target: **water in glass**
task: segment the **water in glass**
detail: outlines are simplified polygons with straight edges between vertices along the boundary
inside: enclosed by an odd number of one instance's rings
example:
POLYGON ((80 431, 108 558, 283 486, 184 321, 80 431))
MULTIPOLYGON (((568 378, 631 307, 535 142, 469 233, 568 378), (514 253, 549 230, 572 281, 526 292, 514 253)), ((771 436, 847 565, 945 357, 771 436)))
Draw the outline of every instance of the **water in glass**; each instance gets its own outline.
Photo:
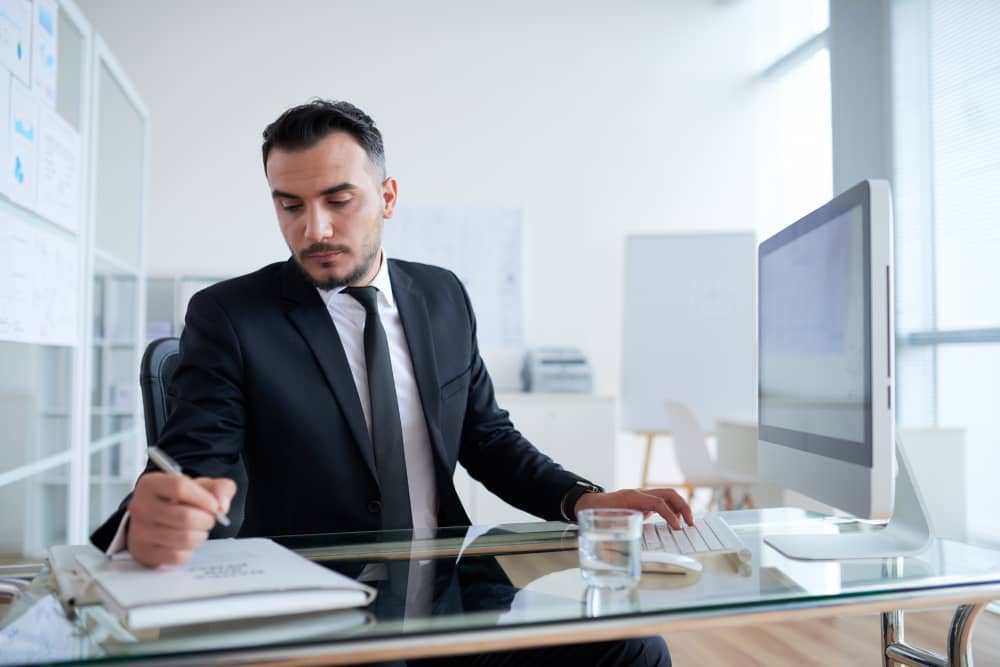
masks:
POLYGON ((640 556, 640 546, 642 514, 628 510, 585 510, 580 513, 578 541, 581 572, 586 585, 605 588, 628 588, 638 581, 641 569, 640 556))

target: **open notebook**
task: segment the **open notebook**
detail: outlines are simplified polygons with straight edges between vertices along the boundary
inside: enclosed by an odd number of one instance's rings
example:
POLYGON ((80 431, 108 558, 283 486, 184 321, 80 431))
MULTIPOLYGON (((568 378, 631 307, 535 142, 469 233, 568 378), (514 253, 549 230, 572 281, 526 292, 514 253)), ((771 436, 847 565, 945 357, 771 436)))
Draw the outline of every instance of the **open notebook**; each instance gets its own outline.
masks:
POLYGON ((76 561, 82 571, 92 579, 96 592, 106 607, 129 629, 140 629, 227 620, 273 616, 363 606, 375 599, 375 589, 303 558, 267 538, 210 540, 196 550, 191 560, 182 565, 149 569, 130 557, 110 559, 95 549, 82 549, 76 553, 76 561))

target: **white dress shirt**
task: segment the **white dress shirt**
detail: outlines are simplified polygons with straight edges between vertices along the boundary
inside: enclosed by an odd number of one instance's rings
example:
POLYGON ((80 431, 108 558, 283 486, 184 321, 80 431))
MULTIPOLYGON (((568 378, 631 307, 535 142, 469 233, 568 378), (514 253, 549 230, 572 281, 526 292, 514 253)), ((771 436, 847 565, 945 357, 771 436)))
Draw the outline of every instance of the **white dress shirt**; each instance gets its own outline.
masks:
MULTIPOLYGON (((379 316, 387 338, 403 437, 403 445, 412 516, 414 538, 431 537, 437 525, 437 498, 430 438, 417 386, 409 349, 392 290, 386 255, 382 250, 379 271, 369 285, 379 289, 377 301, 379 316)), ((357 299, 343 292, 345 286, 334 290, 318 290, 332 318, 348 361, 370 435, 372 431, 371 410, 364 342, 365 309, 357 299)), ((433 591, 430 561, 411 559, 407 581, 404 619, 424 616, 429 609, 433 591)), ((386 577, 385 564, 367 564, 359 576, 360 580, 376 581, 386 577)))
MULTIPOLYGON (((430 535, 437 526, 437 501, 434 469, 430 438, 416 382, 409 350, 402 324, 392 291, 386 256, 383 250, 379 271, 370 284, 378 289, 378 310, 388 343, 403 437, 403 445, 414 531, 414 536, 430 535)), ((369 434, 371 433, 371 412, 364 344, 365 309, 358 300, 343 291, 345 287, 332 290, 318 290, 326 305, 339 335, 357 389, 369 434)))
MULTIPOLYGON (((388 342, 400 417, 414 533, 415 538, 430 536, 437 526, 437 507, 436 482, 429 434, 416 382, 409 350, 402 324, 392 291, 386 256, 383 250, 379 271, 370 284, 378 289, 378 304, 379 314, 388 342)), ((353 296, 341 293, 345 287, 332 290, 317 289, 327 308, 339 335, 356 387, 369 433, 371 433, 371 413, 363 335, 365 318, 365 309, 353 296)), ((126 512, 106 553, 113 554, 123 550, 126 545, 126 525, 130 515, 126 512)))

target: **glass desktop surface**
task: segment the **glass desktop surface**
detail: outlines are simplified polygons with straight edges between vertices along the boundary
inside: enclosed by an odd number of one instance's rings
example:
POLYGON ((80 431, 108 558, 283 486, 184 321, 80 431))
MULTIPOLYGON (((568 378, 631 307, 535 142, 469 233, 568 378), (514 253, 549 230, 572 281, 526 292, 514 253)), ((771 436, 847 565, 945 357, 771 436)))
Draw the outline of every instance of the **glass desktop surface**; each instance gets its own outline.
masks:
POLYGON ((729 556, 703 556, 704 571, 698 575, 644 574, 637 587, 628 591, 587 591, 581 580, 575 543, 575 526, 559 523, 515 524, 487 527, 439 529, 434 536, 412 536, 408 532, 350 533, 279 537, 273 539, 318 562, 350 576, 376 576, 377 598, 364 608, 248 621, 205 624, 129 633, 99 606, 81 608, 71 621, 58 612, 47 573, 40 574, 0 622, 0 665, 95 661, 110 658, 126 662, 168 656, 193 658, 265 649, 272 658, 284 650, 378 639, 395 639, 475 631, 482 633, 544 625, 559 633, 558 623, 584 623, 617 618, 665 621, 772 610, 820 607, 856 599, 902 598, 978 586, 1000 586, 1000 552, 938 539, 918 557, 831 562, 791 561, 764 544, 762 536, 778 533, 830 533, 870 529, 864 525, 798 510, 770 509, 722 513, 754 555, 748 564, 729 556))

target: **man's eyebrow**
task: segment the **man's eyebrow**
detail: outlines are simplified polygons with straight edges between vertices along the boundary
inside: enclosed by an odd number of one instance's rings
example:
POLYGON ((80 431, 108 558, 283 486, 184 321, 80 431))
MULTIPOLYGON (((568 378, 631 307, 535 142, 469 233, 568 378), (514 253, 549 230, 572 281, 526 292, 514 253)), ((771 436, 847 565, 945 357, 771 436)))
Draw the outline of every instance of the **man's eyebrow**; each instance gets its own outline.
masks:
POLYGON ((324 190, 319 193, 321 196, 325 196, 337 193, 346 190, 350 190, 357 189, 358 186, 348 182, 347 182, 328 188, 324 190))
MULTIPOLYGON (((318 196, 326 196, 347 190, 353 190, 359 187, 349 182, 345 182, 325 189, 318 193, 318 196)), ((302 199, 302 196, 275 189, 272 192, 272 198, 275 199, 279 198, 288 199, 302 199)))

